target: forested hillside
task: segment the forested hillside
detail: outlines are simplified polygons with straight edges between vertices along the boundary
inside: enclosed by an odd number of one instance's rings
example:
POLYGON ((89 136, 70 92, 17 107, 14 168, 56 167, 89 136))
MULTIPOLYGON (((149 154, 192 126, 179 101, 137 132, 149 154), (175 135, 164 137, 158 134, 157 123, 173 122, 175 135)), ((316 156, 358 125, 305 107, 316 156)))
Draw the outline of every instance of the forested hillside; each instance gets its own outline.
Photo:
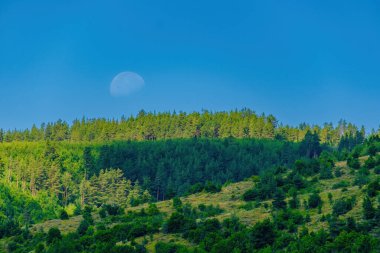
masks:
MULTIPOLYGON (((301 156, 298 144, 278 141, 262 140, 243 140, 229 139, 221 140, 193 139, 191 140, 175 140, 151 142, 118 142, 106 144, 81 144, 41 142, 4 144, 0 146, 1 169, 2 181, 6 195, 13 193, 18 196, 23 203, 18 204, 16 208, 23 207, 20 211, 15 210, 14 214, 23 215, 24 211, 37 212, 47 212, 44 202, 49 201, 49 215, 36 214, 30 216, 32 223, 45 218, 54 217, 54 213, 65 207, 74 205, 79 208, 87 205, 100 206, 104 203, 117 204, 123 207, 153 200, 161 200, 204 190, 215 191, 228 181, 238 181, 255 174, 266 168, 289 165, 301 156)), ((1 210, 14 207, 6 204, 1 210)))
MULTIPOLYGON (((155 250, 159 252, 222 252, 223 245, 231 243, 240 252, 270 252, 274 251, 309 252, 315 251, 296 251, 295 241, 300 240, 301 227, 311 225, 323 229, 341 215, 354 208, 358 197, 368 196, 364 202, 372 213, 365 219, 368 224, 354 216, 357 229, 350 231, 345 227, 339 227, 336 232, 325 231, 320 234, 310 234, 309 240, 320 240, 317 236, 323 236, 325 252, 341 252, 328 247, 342 231, 358 233, 348 236, 363 236, 371 252, 377 248, 377 192, 380 188, 377 179, 380 169, 380 139, 375 133, 365 139, 365 131, 343 121, 335 128, 328 124, 323 127, 303 125, 295 128, 280 125, 273 116, 259 116, 249 110, 222 113, 163 114, 141 113, 137 116, 118 121, 98 120, 75 121, 71 126, 62 121, 23 131, 18 130, 2 132, 0 147, 0 249, 12 252, 143 252, 155 250), (331 208, 326 208, 319 194, 327 180, 333 180, 336 188, 360 187, 353 192, 349 190, 335 207, 330 203, 331 208), (172 236, 183 242, 183 246, 172 244, 155 244, 157 235, 172 236), (57 226, 64 230, 63 224, 69 223, 69 229, 63 231, 52 227, 51 231, 38 231, 47 223, 58 219, 57 226), (212 199, 217 201, 228 196, 229 206, 215 206, 212 199), (256 239, 267 229, 271 229, 271 239, 256 239), (307 217, 309 210, 316 210, 325 218, 307 217), (235 193, 224 195, 228 186, 236 182, 235 193), (161 207, 173 202, 174 209, 167 210, 161 207), (244 215, 232 216, 225 211, 240 214, 240 209, 245 210, 244 215), (180 197, 191 200, 183 207, 180 197), (282 238, 279 232, 287 230, 288 237, 282 238), (150 235, 150 244, 140 238, 150 235), (199 203, 199 197, 206 194, 208 198, 199 203), (245 245, 234 245, 240 239, 245 245), (343 161, 347 166, 335 166, 343 161), (212 216, 218 216, 218 221, 212 220, 212 216)), ((335 192, 334 198, 340 196, 335 192)))
POLYGON ((352 147, 363 142, 365 135, 365 129, 342 120, 335 126, 331 123, 327 123, 322 126, 305 124, 301 124, 297 127, 282 125, 273 115, 257 114, 248 108, 239 111, 221 112, 214 112, 205 111, 201 113, 195 112, 189 114, 184 112, 176 113, 148 113, 142 110, 137 116, 123 117, 119 120, 95 119, 88 119, 76 120, 70 125, 62 120, 52 123, 43 124, 39 127, 35 126, 25 130, 0 130, 0 142, 25 141, 39 141, 43 140, 58 141, 68 140, 76 142, 81 141, 137 140, 155 140, 185 138, 225 138, 229 137, 240 138, 254 138, 281 139, 298 142, 304 139, 305 134, 309 131, 317 133, 322 143, 333 145, 341 144, 343 148, 352 147), (344 142, 340 142, 342 138, 346 138, 344 142))

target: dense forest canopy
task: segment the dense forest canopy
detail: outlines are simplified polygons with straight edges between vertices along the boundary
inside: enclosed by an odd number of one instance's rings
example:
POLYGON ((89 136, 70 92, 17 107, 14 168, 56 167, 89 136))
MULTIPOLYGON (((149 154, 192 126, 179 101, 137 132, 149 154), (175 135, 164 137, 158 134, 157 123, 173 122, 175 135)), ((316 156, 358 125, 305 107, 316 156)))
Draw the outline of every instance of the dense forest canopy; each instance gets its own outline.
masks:
POLYGON ((52 123, 43 124, 39 127, 35 126, 25 130, 0 130, 0 142, 25 141, 39 141, 43 140, 60 141, 66 140, 75 141, 143 140, 153 140, 202 137, 207 138, 225 138, 229 137, 240 138, 255 138, 282 139, 297 142, 302 141, 306 133, 310 131, 318 133, 321 142, 333 145, 338 145, 342 137, 348 137, 352 139, 347 145, 355 145, 362 142, 366 134, 364 127, 359 128, 352 124, 342 120, 335 127, 330 123, 322 126, 302 124, 297 127, 283 125, 272 115, 258 114, 249 109, 244 109, 226 112, 212 112, 205 110, 200 113, 196 112, 190 113, 181 112, 165 113, 155 113, 140 111, 137 116, 123 117, 119 120, 95 119, 89 119, 75 120, 71 125, 62 120, 52 123))
POLYGON ((196 139, 178 140, 131 142, 117 142, 105 144, 74 144, 62 142, 40 142, 12 143, 0 145, 1 173, 1 181, 24 194, 32 196, 48 195, 63 207, 71 203, 80 205, 102 203, 99 198, 108 199, 117 192, 119 186, 126 200, 120 202, 120 195, 116 204, 126 206, 150 200, 153 195, 155 200, 160 200, 202 189, 208 184, 218 187, 228 181, 238 181, 258 173, 264 169, 279 166, 286 166, 292 163, 301 156, 298 144, 282 141, 245 139, 241 140, 233 139, 218 140, 196 139), (93 194, 110 190, 107 196, 100 197, 93 194), (116 182, 116 186, 111 186, 109 182, 116 182), (131 192, 136 195, 132 198, 131 192), (113 173, 118 168, 118 173, 113 173), (117 190, 112 191, 113 187, 117 190))
MULTIPOLYGON (((373 205, 380 187, 375 175, 380 174, 380 138, 376 134, 366 137, 364 129, 341 121, 337 127, 328 124, 323 127, 304 125, 294 128, 280 125, 273 116, 257 115, 252 111, 246 110, 215 113, 161 113, 157 114, 140 112, 138 116, 118 121, 101 119, 76 121, 70 126, 62 121, 29 130, 1 132, 0 155, 0 238, 19 238, 7 245, 10 252, 24 252, 21 244, 24 239, 26 249, 42 252, 66 252, 66 240, 78 243, 77 248, 92 252, 103 252, 118 248, 117 243, 120 238, 130 240, 125 252, 145 252, 145 247, 132 241, 137 237, 160 232, 181 234, 183 238, 200 247, 195 252, 219 252, 229 240, 236 244, 234 237, 240 238, 246 245, 241 252, 257 252, 276 242, 273 249, 295 250, 298 246, 295 236, 298 227, 310 221, 305 212, 316 209, 322 211, 323 201, 315 189, 319 188, 318 181, 342 178, 343 172, 335 167, 336 162, 345 161, 353 178, 352 186, 363 187, 368 196, 363 203, 365 220, 370 220, 371 224, 357 226, 352 230, 340 227, 333 231, 316 234, 304 234, 310 241, 321 235, 327 238, 323 243, 334 248, 342 230, 351 233, 343 236, 362 236, 366 242, 358 241, 358 247, 376 248, 377 242, 368 232, 377 230, 375 223, 380 216, 380 205, 373 205), (180 197, 203 193, 212 194, 218 193, 226 185, 244 180, 252 181, 254 186, 238 196, 231 197, 233 201, 245 201, 244 209, 258 208, 262 204, 267 209, 270 200, 272 211, 272 219, 259 222, 253 227, 246 227, 237 220, 226 220, 222 223, 216 220, 207 223, 207 218, 224 213, 222 208, 204 205, 195 208, 190 205, 182 206, 180 197), (29 227, 44 221, 59 218, 64 220, 82 215, 83 219, 75 235, 62 236, 59 230, 53 229, 47 234, 41 233, 34 237, 29 234, 29 227), (165 218, 153 203, 173 199, 175 212, 165 218), (150 202, 149 210, 124 215, 123 208, 133 208, 150 202), (95 211, 106 222, 95 229, 92 215, 95 211), (301 204, 298 194, 312 193, 301 204), (282 238, 279 231, 289 231, 288 238, 282 238), (107 223, 122 222, 120 226, 103 225, 107 223), (268 230, 271 238, 260 238, 268 230), (76 236, 88 242, 80 241, 69 236, 76 236), (113 240, 102 241, 105 235, 113 240), (207 238, 208 234, 215 236, 212 240, 207 238), (44 243, 36 244, 36 239, 44 243)), ((331 200, 332 217, 323 218, 333 225, 338 222, 337 217, 348 213, 357 203, 356 197, 331 200)), ((174 244, 157 244, 156 252, 179 252, 184 249, 174 244)), ((342 180, 331 187, 348 187, 352 183, 342 180)))

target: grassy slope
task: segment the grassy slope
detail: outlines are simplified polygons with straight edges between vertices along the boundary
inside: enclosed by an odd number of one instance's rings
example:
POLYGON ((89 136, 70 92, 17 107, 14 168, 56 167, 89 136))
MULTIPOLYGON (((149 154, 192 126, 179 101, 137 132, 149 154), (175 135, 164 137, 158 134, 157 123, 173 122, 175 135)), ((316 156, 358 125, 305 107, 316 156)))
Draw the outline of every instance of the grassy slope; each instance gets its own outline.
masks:
MULTIPOLYGON (((222 220, 233 215, 238 216, 242 223, 250 226, 261 220, 270 217, 270 208, 264 208, 263 203, 271 204, 271 201, 263 201, 259 207, 248 210, 243 209, 242 206, 247 203, 241 200, 242 194, 253 186, 253 181, 241 181, 243 182, 234 183, 224 187, 221 192, 213 194, 204 192, 195 194, 181 198, 183 203, 190 203, 194 208, 200 204, 213 205, 217 205, 225 211, 215 218, 222 220)), ((357 186, 352 186, 354 175, 350 175, 350 169, 347 167, 345 162, 340 162, 335 166, 340 168, 343 173, 342 177, 319 181, 314 188, 320 189, 320 195, 324 203, 322 210, 322 214, 318 214, 318 209, 307 211, 302 207, 301 210, 305 215, 308 211, 312 221, 306 225, 309 229, 314 231, 327 226, 327 222, 321 222, 320 219, 323 214, 327 214, 332 212, 332 206, 329 202, 327 194, 331 193, 334 200, 343 197, 347 197, 356 196, 356 203, 354 208, 346 214, 340 217, 355 217, 359 222, 362 217, 362 203, 364 195, 363 191, 357 186), (342 189, 332 189, 333 185, 343 180, 348 181, 350 186, 346 187, 347 191, 342 191, 342 189)), ((36 225, 32 228, 32 232, 40 230, 48 231, 52 227, 58 227, 63 233, 74 232, 82 219, 81 215, 65 220, 52 220, 36 225)), ((146 240, 148 250, 153 251, 155 243, 159 241, 169 241, 191 246, 191 244, 178 235, 158 233, 154 235, 153 240, 147 237, 138 239, 139 242, 146 240)), ((160 211, 164 213, 168 217, 174 211, 171 200, 156 203, 160 211)), ((126 211, 138 211, 143 208, 147 208, 147 204, 134 207, 127 208, 126 211)), ((308 198, 309 193, 299 195, 301 204, 308 198)), ((99 219, 99 215, 94 215, 95 221, 99 219)), ((371 174, 371 177, 376 176, 371 174)))

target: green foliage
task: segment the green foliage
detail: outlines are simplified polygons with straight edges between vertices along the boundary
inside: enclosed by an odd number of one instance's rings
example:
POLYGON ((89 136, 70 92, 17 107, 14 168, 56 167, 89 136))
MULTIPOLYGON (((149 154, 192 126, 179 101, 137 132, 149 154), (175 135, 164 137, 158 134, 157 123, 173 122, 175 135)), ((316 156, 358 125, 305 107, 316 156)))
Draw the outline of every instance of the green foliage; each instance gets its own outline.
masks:
POLYGON ((118 215, 120 215, 124 213, 123 209, 118 205, 114 204, 107 204, 105 205, 100 209, 105 210, 106 214, 113 216, 118 215))
POLYGON ((69 217, 66 211, 64 210, 62 210, 60 214, 60 218, 61 220, 65 220, 69 219, 69 217))
POLYGON ((320 173, 320 177, 318 178, 323 179, 329 179, 333 178, 332 169, 329 167, 325 167, 321 168, 320 173))
POLYGON ((341 181, 340 181, 332 185, 332 189, 337 189, 346 187, 350 186, 350 183, 347 181, 343 180, 341 181))
POLYGON ((92 208, 90 206, 86 206, 83 211, 82 213, 83 219, 87 221, 90 225, 93 225, 94 221, 92 215, 92 208))
POLYGON ((173 203, 173 207, 176 209, 178 209, 182 207, 182 202, 180 198, 178 197, 174 197, 172 200, 173 203))
POLYGON ((50 228, 48 232, 46 242, 49 244, 53 243, 55 240, 59 240, 63 238, 62 237, 60 230, 57 228, 53 228, 55 227, 51 228, 50 228))
POLYGON ((354 185, 361 187, 364 185, 368 184, 370 180, 368 176, 369 174, 368 170, 364 168, 362 168, 355 174, 354 185))
POLYGON ((78 228, 77 227, 77 232, 79 235, 83 235, 86 234, 87 231, 90 226, 90 222, 89 224, 88 220, 84 219, 85 220, 82 220, 78 228))
MULTIPOLYGON (((371 235, 376 235, 380 218, 380 208, 373 201, 380 189, 379 183, 373 175, 380 161, 378 152, 380 140, 373 137, 364 140, 364 134, 352 125, 347 126, 343 121, 337 129, 327 124, 322 128, 303 125, 298 128, 278 126, 274 117, 259 116, 248 109, 229 113, 175 114, 154 114, 142 112, 137 116, 119 121, 96 120, 75 122, 72 127, 61 121, 37 128, 27 134, 10 131, 0 138, 7 141, 30 140, 34 142, 16 142, 0 144, 0 237, 5 247, 1 249, 17 252, 147 252, 144 246, 154 234, 161 232, 174 235, 162 235, 170 238, 182 236, 186 243, 160 242, 155 245, 156 252, 319 252, 379 252, 379 242, 371 235), (242 199, 253 202, 235 205, 246 210, 237 210, 245 222, 263 208, 269 218, 246 227, 234 216, 221 222, 221 218, 234 212, 234 203, 226 207, 226 212, 213 203, 193 206, 186 200, 183 204, 179 197, 189 193, 206 192, 190 198, 221 192, 221 186, 250 177, 253 187, 244 193, 242 199), (355 198, 332 199, 332 193, 328 195, 333 215, 322 213, 322 198, 314 191, 330 189, 323 180, 341 176, 347 169, 340 165, 341 169, 334 168, 335 162, 347 159, 353 173, 344 175, 350 179, 355 175, 354 184, 364 187, 354 195, 368 194, 361 207, 352 212, 353 216, 344 220, 338 217, 354 209, 355 198), (66 219, 80 213, 83 217, 75 233, 66 233, 66 225, 78 221, 81 217, 74 217, 62 223, 62 233, 54 227, 46 234, 29 228, 33 223, 56 218, 66 219), (160 213, 170 206, 150 202, 171 199, 175 212, 160 213), (124 208, 138 205, 143 203, 150 203, 146 206, 136 208, 137 212, 124 213, 124 208), (315 210, 300 210, 300 198, 306 201, 305 208, 318 208, 318 216, 315 210), (316 227, 325 227, 327 221, 329 230, 315 231, 316 227), (338 149, 320 143, 338 144, 338 149), (371 155, 368 159, 359 157, 367 154, 371 155), (267 207, 272 200, 273 211, 267 207), (313 233, 303 229, 307 225, 313 233), (305 200, 305 195, 310 193, 309 198, 305 200), (289 196, 288 207, 285 200, 289 196)), ((332 188, 350 187, 348 181, 335 179, 332 188)), ((231 203, 242 189, 227 189, 231 203)), ((355 188, 351 187, 343 196, 349 196, 355 188)), ((223 199, 225 194, 214 195, 223 199)))
POLYGON ((378 193, 378 192, 380 189, 380 183, 378 178, 368 184, 367 187, 367 193, 369 197, 375 197, 378 193))
POLYGON ((348 158, 347 163, 348 166, 354 169, 359 169, 361 165, 360 164, 358 157, 352 157, 352 156, 348 158))
POLYGON ((342 215, 346 213, 352 209, 356 201, 355 202, 355 198, 351 197, 353 198, 347 199, 343 198, 339 199, 336 200, 333 206, 333 214, 337 216, 342 215))
POLYGON ((102 118, 74 120, 70 125, 62 120, 52 123, 43 124, 39 127, 34 126, 29 129, 24 130, 0 131, 0 142, 25 141, 72 141, 70 142, 125 140, 156 140, 180 138, 226 138, 230 137, 239 138, 263 138, 293 141, 301 140, 305 137, 302 151, 311 156, 319 152, 318 145, 319 141, 333 145, 339 144, 339 150, 346 149, 350 150, 356 145, 361 144, 364 140, 364 133, 355 126, 342 121, 334 127, 330 124, 326 124, 322 127, 314 127, 304 124, 297 127, 284 126, 278 123, 277 119, 272 115, 257 114, 250 109, 245 109, 226 112, 212 112, 205 110, 200 113, 196 112, 188 113, 182 112, 178 113, 174 112, 156 113, 146 112, 142 109, 137 115, 126 118, 107 120, 102 118))
POLYGON ((275 227, 279 230, 287 230, 290 232, 296 232, 296 230, 297 226, 302 225, 306 220, 301 213, 297 210, 283 209, 273 214, 273 218, 275 227))
POLYGON ((169 233, 175 233, 182 232, 191 228, 195 226, 195 220, 191 219, 192 218, 187 217, 186 218, 184 214, 178 212, 174 212, 170 217, 166 225, 166 231, 169 233))
POLYGON ((318 133, 314 132, 315 133, 311 133, 311 131, 307 131, 303 140, 301 143, 300 148, 300 153, 306 156, 306 157, 313 158, 317 157, 322 151, 322 149, 320 145, 320 141, 318 133))
POLYGON ((262 222, 259 222, 255 224, 251 231, 251 238, 254 248, 259 249, 264 247, 268 245, 272 245, 274 243, 276 236, 275 228, 273 223, 271 223, 269 219, 267 219, 262 222))
POLYGON ((285 200, 285 194, 281 188, 278 188, 274 194, 274 199, 272 203, 273 207, 276 209, 282 209, 286 208, 287 204, 285 200))
POLYGON ((308 203, 308 208, 316 208, 322 206, 323 203, 321 198, 318 193, 315 192, 313 193, 309 196, 308 203))
POLYGON ((207 205, 201 204, 198 206, 199 212, 197 216, 201 218, 205 218, 215 216, 220 214, 224 212, 219 206, 207 205))
POLYGON ((373 219, 375 216, 375 210, 372 204, 371 198, 367 197, 363 200, 363 214, 364 218, 368 220, 369 219, 373 219))
POLYGON ((207 181, 204 188, 205 191, 211 193, 216 193, 221 191, 221 185, 216 184, 210 181, 207 181))
POLYGON ((297 194, 297 190, 295 188, 291 188, 293 189, 289 191, 291 195, 291 198, 288 203, 290 208, 295 209, 299 207, 300 205, 300 199, 299 201, 297 194))
POLYGON ((245 201, 258 200, 265 200, 273 197, 277 189, 277 182, 273 175, 273 172, 269 171, 266 171, 262 173, 260 177, 260 181, 258 182, 254 188, 249 190, 243 194, 243 198, 245 201))
POLYGON ((182 245, 177 244, 173 243, 170 243, 158 242, 155 246, 155 252, 158 253, 174 253, 176 252, 183 253, 190 252, 182 245))

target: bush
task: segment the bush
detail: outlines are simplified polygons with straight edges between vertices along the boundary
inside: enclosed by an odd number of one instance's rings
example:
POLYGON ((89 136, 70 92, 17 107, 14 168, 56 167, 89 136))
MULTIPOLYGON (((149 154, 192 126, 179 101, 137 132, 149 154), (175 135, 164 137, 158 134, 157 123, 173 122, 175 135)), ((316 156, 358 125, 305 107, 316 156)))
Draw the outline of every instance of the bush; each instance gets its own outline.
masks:
POLYGON ((246 201, 252 201, 257 199, 258 198, 258 194, 257 190, 253 188, 254 189, 250 189, 246 191, 243 195, 243 200, 246 201))
POLYGON ((35 253, 43 253, 45 251, 45 247, 44 244, 40 242, 41 243, 38 243, 34 250, 35 253))
POLYGON ((105 208, 101 208, 99 211, 99 215, 102 219, 106 217, 107 217, 107 210, 106 212, 105 208))
POLYGON ((308 207, 311 208, 316 208, 320 206, 322 206, 322 201, 318 193, 312 193, 309 197, 308 203, 308 207))
POLYGON ((104 205, 104 207, 107 213, 112 216, 123 214, 123 210, 119 205, 113 204, 111 205, 108 204, 104 205))
POLYGON ((220 192, 222 187, 221 186, 221 185, 213 183, 214 182, 208 181, 207 181, 204 188, 205 191, 211 193, 215 193, 220 192))
POLYGON ((77 233, 80 235, 82 235, 86 234, 87 231, 90 225, 88 221, 86 220, 82 220, 80 224, 77 229, 77 233))
POLYGON ((189 229, 190 228, 196 226, 195 220, 193 220, 184 216, 183 214, 176 212, 174 212, 170 217, 167 222, 166 224, 166 228, 167 232, 171 233, 175 233, 182 232, 189 229))
POLYGON ((367 169, 371 169, 375 167, 376 165, 376 161, 371 155, 365 162, 365 166, 367 169))
POLYGON ((86 206, 83 211, 82 213, 83 219, 87 221, 91 226, 94 222, 92 215, 92 208, 88 206, 86 206))
POLYGON ((336 168, 334 174, 336 178, 338 178, 342 176, 342 172, 340 168, 336 168))
POLYGON ((202 192, 204 188, 202 184, 201 183, 197 183, 193 185, 192 185, 189 190, 189 194, 194 194, 200 192, 202 192))
POLYGON ((332 189, 337 189, 347 187, 351 184, 347 181, 343 181, 345 180, 341 181, 337 183, 335 183, 332 187, 332 189))
POLYGON ((356 157, 349 157, 347 161, 347 165, 351 168, 355 169, 359 169, 361 165, 360 164, 359 159, 356 157))
POLYGON ((223 213, 223 210, 218 206, 214 207, 213 205, 208 205, 200 204, 198 207, 198 208, 200 211, 199 215, 201 218, 205 218, 210 217, 223 213))
POLYGON ((69 217, 74 215, 75 213, 76 208, 78 208, 73 204, 72 203, 68 204, 65 208, 65 212, 66 211, 69 217))
POLYGON ((332 171, 333 170, 329 167, 323 167, 320 171, 320 177, 318 178, 323 179, 329 179, 333 178, 332 171))
POLYGON ((369 177, 364 173, 357 173, 354 180, 354 185, 357 186, 362 187, 362 186, 367 184, 369 181, 369 177))
POLYGON ((47 235, 47 239, 46 240, 47 244, 50 244, 56 240, 58 240, 62 239, 62 236, 60 230, 58 228, 52 227, 54 228, 50 228, 47 235))
POLYGON ((74 211, 73 215, 81 215, 82 214, 82 210, 80 205, 76 205, 74 209, 74 211))
POLYGON ((376 179, 376 180, 369 183, 367 187, 367 193, 370 197, 374 197, 376 196, 378 191, 380 190, 380 186, 379 179, 376 179))
POLYGON ((182 206, 182 202, 180 198, 179 197, 175 197, 172 199, 173 205, 173 207, 176 209, 180 208, 182 206))
POLYGON ((159 214, 160 212, 156 205, 154 203, 150 203, 147 210, 147 214, 151 216, 159 214))
POLYGON ((68 220, 69 218, 68 213, 64 210, 62 210, 60 214, 60 219, 63 220, 68 220))
POLYGON ((187 248, 182 245, 177 244, 173 243, 158 242, 155 246, 155 252, 158 253, 168 253, 183 252, 183 253, 187 252, 187 248))
POLYGON ((257 249, 263 248, 264 246, 271 245, 275 242, 276 233, 273 222, 272 224, 269 219, 267 219, 262 222, 259 222, 255 224, 251 231, 251 235, 253 246, 257 249))
POLYGON ((348 212, 353 208, 355 201, 355 199, 354 198, 348 199, 341 198, 341 199, 336 200, 333 206, 333 214, 337 216, 342 215, 348 212))

